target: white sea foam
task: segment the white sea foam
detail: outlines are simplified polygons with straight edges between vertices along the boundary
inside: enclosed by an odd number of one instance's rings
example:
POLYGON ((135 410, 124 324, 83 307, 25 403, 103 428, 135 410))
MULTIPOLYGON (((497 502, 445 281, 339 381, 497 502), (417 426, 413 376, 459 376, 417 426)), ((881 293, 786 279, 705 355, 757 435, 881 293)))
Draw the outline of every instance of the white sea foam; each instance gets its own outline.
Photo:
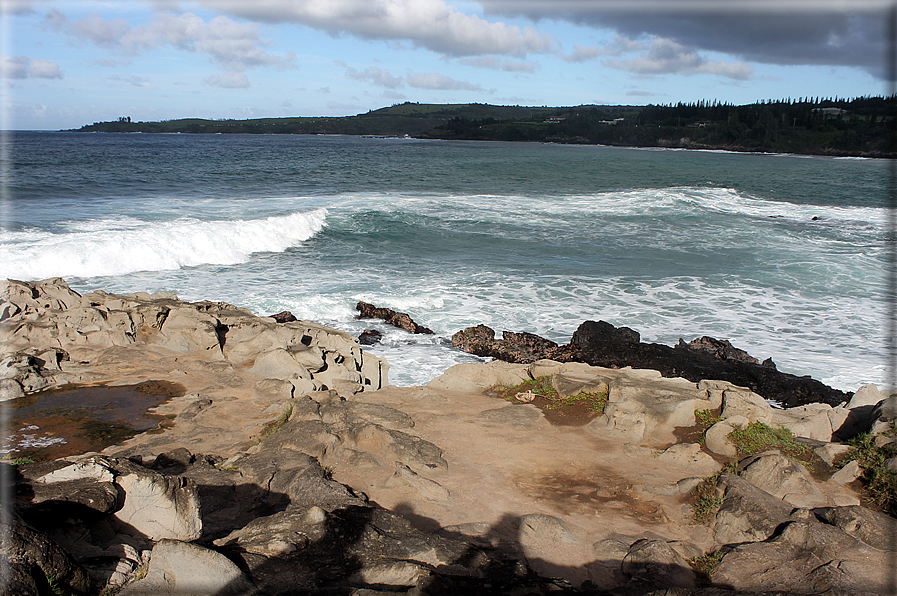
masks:
POLYGON ((544 196, 506 195, 393 195, 358 193, 340 196, 334 203, 339 210, 350 212, 377 210, 389 213, 398 211, 427 216, 434 215, 446 221, 465 221, 472 219, 488 222, 520 222, 520 213, 527 213, 527 225, 537 227, 571 216, 586 216, 590 218, 681 214, 711 214, 740 215, 762 218, 778 218, 806 222, 815 217, 820 224, 831 222, 879 226, 884 224, 886 208, 871 207, 801 204, 778 200, 771 200, 741 193, 731 188, 709 186, 705 187, 675 187, 612 191, 583 195, 544 196))
POLYGON ((20 279, 40 279, 57 276, 86 277, 121 275, 139 271, 172 270, 205 264, 229 265, 247 261, 253 252, 279 252, 311 238, 324 227, 327 214, 326 208, 252 220, 220 220, 204 221, 194 218, 182 218, 166 221, 143 221, 132 218, 112 218, 73 223, 65 233, 35 232, 0 235, 0 277, 20 279))
POLYGON ((884 384, 886 373, 879 348, 884 343, 884 305, 869 296, 831 296, 752 285, 720 275, 713 278, 682 277, 651 280, 632 278, 577 278, 544 275, 514 279, 502 271, 436 273, 427 280, 369 276, 360 285, 367 287, 384 287, 383 291, 354 291, 354 286, 334 287, 323 296, 317 289, 332 282, 332 274, 320 273, 316 286, 288 289, 247 301, 245 295, 224 298, 263 314, 286 308, 301 318, 315 320, 357 336, 364 328, 376 328, 385 333, 384 343, 368 349, 390 361, 390 382, 401 385, 423 385, 453 364, 479 360, 449 346, 452 333, 481 322, 493 328, 499 336, 503 330, 532 332, 564 345, 583 320, 602 320, 639 331, 643 341, 675 345, 680 337, 687 341, 705 335, 726 339, 760 359, 772 357, 782 371, 799 375, 810 375, 840 389, 851 391, 866 383, 884 384), (392 328, 380 321, 355 320, 354 306, 358 299, 409 313, 415 321, 436 331, 435 336, 413 335, 392 328))

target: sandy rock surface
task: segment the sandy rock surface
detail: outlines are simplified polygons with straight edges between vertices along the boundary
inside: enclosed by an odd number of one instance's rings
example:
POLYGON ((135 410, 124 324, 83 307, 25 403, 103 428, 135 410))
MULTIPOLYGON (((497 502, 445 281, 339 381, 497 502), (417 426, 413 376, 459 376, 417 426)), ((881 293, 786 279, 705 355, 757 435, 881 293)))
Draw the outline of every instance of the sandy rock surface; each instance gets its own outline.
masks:
MULTIPOLYGON (((18 470, 17 504, 25 521, 39 525, 51 514, 70 521, 52 536, 69 550, 47 548, 73 592, 83 592, 86 581, 128 586, 129 593, 175 592, 195 580, 220 593, 287 593, 296 587, 456 594, 490 585, 495 593, 512 593, 526 585, 537 593, 603 589, 642 594, 657 589, 702 590, 691 562, 713 552, 723 559, 714 580, 720 590, 862 593, 887 593, 892 519, 860 507, 855 473, 823 468, 845 453, 835 438, 861 428, 883 432, 893 427, 895 398, 865 387, 853 405, 813 404, 780 411, 749 390, 721 381, 662 378, 656 371, 606 368, 542 360, 527 364, 489 363, 453 367, 424 387, 389 387, 387 363, 362 351, 354 337, 307 321, 280 322, 222 303, 183 303, 171 295, 74 294, 61 279, 30 283, 8 282, 3 290, 0 325, 6 337, 2 388, 5 399, 72 382, 120 385, 159 380, 179 385, 183 391, 155 409, 168 417, 162 427, 93 453, 25 466, 18 470), (755 422, 789 428, 825 461, 815 475, 780 451, 760 453, 715 477, 734 456, 729 432, 755 422), (561 401, 584 392, 607 396, 604 411, 565 420, 546 397, 529 391, 509 401, 496 396, 496 387, 547 376, 561 401), (708 483, 717 503, 706 525, 694 522, 695 492, 708 483), (719 419, 701 444, 696 412, 710 413, 719 419), (190 576, 188 559, 209 573, 190 576), (147 507, 166 512, 164 528, 147 507), (764 580, 763 568, 777 571, 764 580)), ((24 586, 55 564, 38 551, 7 542, 2 550, 24 586)), ((15 537, 38 535, 26 522, 14 521, 15 537)))

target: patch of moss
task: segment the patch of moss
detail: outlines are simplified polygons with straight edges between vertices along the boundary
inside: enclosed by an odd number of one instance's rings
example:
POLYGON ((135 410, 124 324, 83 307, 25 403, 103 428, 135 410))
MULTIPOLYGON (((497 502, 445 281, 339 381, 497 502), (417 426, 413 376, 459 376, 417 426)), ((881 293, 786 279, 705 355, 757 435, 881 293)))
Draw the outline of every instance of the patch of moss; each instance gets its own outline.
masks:
POLYGON ((514 403, 523 403, 516 399, 517 394, 529 391, 538 396, 554 401, 558 399, 558 394, 552 384, 552 375, 543 375, 530 380, 524 381, 516 385, 504 384, 493 385, 486 389, 486 393, 514 403))
POLYGON ((557 410, 580 405, 585 406, 590 410, 599 415, 603 413, 608 402, 609 394, 609 389, 601 392, 591 392, 581 391, 574 395, 563 398, 558 398, 550 405, 546 408, 552 410, 557 410))

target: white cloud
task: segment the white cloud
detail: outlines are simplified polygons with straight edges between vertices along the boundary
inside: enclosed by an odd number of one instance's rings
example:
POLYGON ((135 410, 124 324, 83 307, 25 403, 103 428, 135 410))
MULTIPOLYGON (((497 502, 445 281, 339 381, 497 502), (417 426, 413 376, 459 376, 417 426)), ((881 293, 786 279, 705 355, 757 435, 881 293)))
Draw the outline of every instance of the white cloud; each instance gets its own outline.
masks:
POLYGON ((639 41, 630 39, 623 36, 616 35, 611 44, 604 46, 582 46, 574 44, 573 51, 569 54, 563 55, 564 60, 571 62, 582 62, 604 56, 618 56, 624 53, 640 51, 645 49, 645 45, 639 41))
POLYGON ((408 85, 416 88, 434 90, 459 90, 484 91, 483 87, 464 81, 460 81, 438 73, 416 73, 410 72, 406 78, 408 85))
POLYGON ((106 80, 113 81, 122 82, 132 86, 141 88, 149 86, 150 82, 148 78, 130 75, 123 76, 117 75, 106 77, 106 80))
POLYGON ((614 53, 614 50, 603 46, 582 46, 574 44, 572 53, 563 56, 564 59, 569 62, 582 62, 593 59, 600 56, 605 56, 614 53))
POLYGON ((537 0, 476 0, 488 17, 496 19, 498 15, 527 18, 535 22, 544 19, 569 22, 602 30, 613 30, 632 39, 644 36, 670 39, 689 47, 726 54, 746 61, 786 65, 824 65, 858 67, 879 78, 883 77, 888 38, 886 22, 894 0, 537 0))
POLYGON ((33 59, 23 56, 4 56, 0 55, 0 74, 2 78, 19 80, 32 78, 63 79, 63 72, 57 63, 47 61, 39 59, 33 59))
POLYGON ((31 64, 31 76, 36 78, 57 79, 63 79, 63 73, 59 65, 56 63, 39 59, 34 59, 31 64))
POLYGON ((213 75, 202 80, 206 85, 229 89, 234 89, 247 88, 251 85, 245 74, 237 72, 227 72, 220 75, 213 75))
POLYGON ((21 15, 30 13, 34 11, 31 0, 0 0, 0 14, 7 15, 21 15))
POLYGON ((134 62, 130 59, 125 58, 123 59, 105 58, 101 58, 94 61, 100 66, 106 67, 110 67, 129 66, 134 62))
POLYGON ((5 79, 28 79, 30 59, 23 56, 0 56, 0 72, 5 79))
POLYGON ((495 56, 480 56, 461 59, 460 62, 468 66, 510 72, 534 72, 539 66, 537 62, 521 60, 521 61, 502 59, 495 56))
POLYGON ((452 56, 467 56, 490 54, 522 56, 532 53, 552 52, 557 43, 550 35, 538 33, 532 26, 522 28, 500 22, 490 22, 476 15, 465 14, 446 4, 444 0, 197 0, 203 6, 240 17, 272 23, 292 22, 336 34, 346 33, 366 39, 391 40, 407 40, 415 46, 452 56))
POLYGON ((347 77, 357 80, 367 80, 378 86, 393 89, 403 86, 403 81, 402 77, 395 77, 387 71, 372 66, 360 72, 351 67, 347 67, 347 77))
POLYGON ((642 75, 677 74, 691 75, 698 74, 711 74, 739 80, 747 80, 753 76, 754 69, 749 65, 739 62, 728 63, 716 60, 709 60, 698 54, 696 50, 682 45, 668 39, 655 38, 650 44, 648 52, 631 59, 609 59, 604 61, 605 66, 642 75))
POLYGON ((230 71, 237 71, 260 66, 289 67, 295 64, 295 56, 291 51, 282 56, 272 55, 261 48, 269 43, 260 37, 254 24, 237 22, 225 16, 218 16, 207 22, 197 15, 190 13, 177 14, 159 13, 147 24, 133 27, 121 19, 106 19, 96 14, 70 22, 60 10, 52 9, 45 18, 44 23, 49 27, 84 41, 119 50, 128 55, 135 55, 164 46, 170 46, 178 49, 207 55, 230 71))

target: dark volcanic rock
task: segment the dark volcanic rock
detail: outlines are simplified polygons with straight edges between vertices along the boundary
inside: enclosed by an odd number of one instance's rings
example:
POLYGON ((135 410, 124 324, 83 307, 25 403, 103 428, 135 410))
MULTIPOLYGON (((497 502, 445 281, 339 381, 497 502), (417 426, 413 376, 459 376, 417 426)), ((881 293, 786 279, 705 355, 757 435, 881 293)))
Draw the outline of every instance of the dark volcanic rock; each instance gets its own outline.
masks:
POLYGON ((696 350, 702 350, 707 352, 722 360, 728 360, 760 364, 759 360, 751 356, 745 351, 734 347, 728 340, 719 340, 708 336, 704 336, 686 343, 680 338, 677 348, 684 347, 696 350))
POLYGON ((763 397, 781 402, 786 408, 817 402, 838 405, 851 396, 808 377, 800 377, 777 371, 770 358, 761 364, 744 351, 734 347, 727 341, 704 336, 687 344, 681 340, 676 347, 641 342, 639 333, 627 327, 616 327, 604 321, 585 321, 574 333, 568 346, 561 346, 533 334, 503 332, 503 340, 496 340, 492 329, 483 325, 469 328, 455 334, 451 340, 454 346, 471 353, 516 363, 528 363, 545 358, 565 362, 583 362, 593 366, 612 368, 628 367, 657 370, 665 377, 682 377, 694 382, 702 380, 722 380, 750 389, 763 397))
POLYGON ((808 377, 800 377, 777 371, 774 367, 740 359, 724 359, 718 356, 718 350, 709 351, 704 348, 695 349, 682 343, 675 348, 660 344, 640 342, 635 331, 625 328, 618 329, 605 322, 585 321, 575 332, 571 341, 571 359, 592 365, 615 368, 627 366, 657 370, 665 377, 682 377, 695 382, 706 379, 727 381, 739 386, 746 387, 765 398, 779 401, 788 408, 815 402, 837 405, 847 400, 849 395, 808 377))
POLYGON ((365 329, 358 337, 360 345, 374 345, 378 343, 382 340, 382 334, 380 331, 373 329, 365 329))
POLYGON ((5 564, 6 577, 2 579, 5 594, 53 594, 57 593, 78 594, 86 594, 91 592, 91 581, 86 571, 76 562, 72 556, 45 535, 26 524, 16 516, 4 512, 0 556, 5 564))
POLYGON ((455 333, 452 338, 453 345, 463 350, 480 356, 493 357, 504 361, 516 363, 530 363, 541 359, 556 358, 559 347, 556 343, 530 333, 515 333, 504 331, 502 340, 495 340, 495 331, 484 325, 479 325, 455 333))
POLYGON ((378 308, 371 304, 363 302, 358 302, 355 309, 361 312, 357 318, 361 319, 368 318, 382 319, 390 324, 415 334, 433 334, 433 331, 414 322, 409 315, 386 308, 378 308))
POLYGON ((270 316, 278 323, 282 323, 293 322, 299 320, 289 311, 284 311, 270 316))

